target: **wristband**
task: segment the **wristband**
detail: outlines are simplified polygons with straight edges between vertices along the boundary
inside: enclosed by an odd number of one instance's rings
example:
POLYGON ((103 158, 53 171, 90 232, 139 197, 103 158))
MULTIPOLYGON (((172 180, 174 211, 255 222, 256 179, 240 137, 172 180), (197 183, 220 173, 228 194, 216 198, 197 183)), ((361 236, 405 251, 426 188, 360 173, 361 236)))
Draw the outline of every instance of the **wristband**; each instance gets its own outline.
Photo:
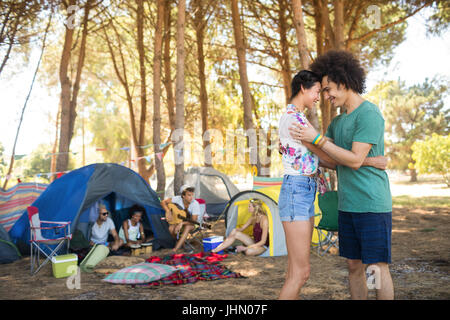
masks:
POLYGON ((318 144, 318 147, 321 149, 323 147, 327 140, 325 137, 323 137, 318 144))
POLYGON ((318 143, 316 143, 318 138, 322 136, 319 134, 318 134, 313 141, 312 144, 316 145, 318 143))

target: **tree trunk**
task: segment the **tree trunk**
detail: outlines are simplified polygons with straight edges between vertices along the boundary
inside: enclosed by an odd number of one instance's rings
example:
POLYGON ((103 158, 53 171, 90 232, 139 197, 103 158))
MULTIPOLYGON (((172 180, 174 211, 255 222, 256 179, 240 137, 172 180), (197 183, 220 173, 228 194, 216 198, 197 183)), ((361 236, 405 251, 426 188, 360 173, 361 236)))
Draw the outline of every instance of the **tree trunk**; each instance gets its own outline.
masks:
POLYGON ((169 124, 172 132, 175 127, 175 104, 173 91, 172 86, 171 72, 170 53, 170 41, 171 37, 170 26, 171 6, 170 8, 171 0, 165 0, 164 3, 164 35, 163 39, 164 45, 164 80, 163 80, 166 91, 167 101, 167 106, 169 118, 169 124))
POLYGON ((136 18, 137 30, 137 40, 136 44, 138 52, 139 60, 140 84, 140 103, 141 107, 140 114, 139 127, 138 144, 136 148, 138 172, 147 182, 150 178, 147 171, 146 164, 143 157, 144 155, 144 149, 140 148, 147 143, 145 143, 145 133, 147 109, 147 91, 146 76, 145 55, 146 57, 144 42, 144 7, 143 0, 137 0, 137 14, 136 18))
POLYGON ((417 182, 417 173, 416 169, 410 169, 410 182, 417 182))
POLYGON ((246 61, 246 52, 241 25, 241 21, 238 6, 238 0, 232 0, 231 4, 234 36, 235 40, 235 44, 238 60, 241 90, 242 88, 244 111, 244 126, 247 136, 247 145, 250 151, 250 164, 256 165, 259 174, 261 166, 259 159, 257 141, 257 136, 252 117, 252 111, 254 108, 253 101, 250 90, 248 79, 246 61))
POLYGON ((155 156, 155 166, 157 174, 157 187, 156 191, 159 197, 164 199, 165 183, 165 173, 163 159, 162 157, 158 156, 161 152, 160 148, 161 140, 161 117, 160 110, 161 88, 162 43, 162 39, 164 16, 164 0, 157 0, 157 18, 154 41, 153 75, 153 140, 155 156))
MULTIPOLYGON (((307 45, 307 41, 304 22, 303 18, 302 1, 300 0, 292 0, 292 9, 294 13, 294 23, 296 31, 298 49, 301 63, 303 69, 309 69, 311 61, 309 54, 309 50, 307 45)), ((319 129, 319 124, 317 110, 315 106, 312 110, 308 110, 307 113, 310 123, 317 129, 319 129)))
POLYGON ((289 51, 289 45, 287 39, 287 27, 286 17, 285 13, 287 9, 287 5, 286 0, 279 0, 279 32, 280 36, 281 56, 281 61, 280 61, 283 85, 285 93, 286 104, 288 104, 292 95, 291 84, 292 77, 291 72, 290 60, 289 51))
POLYGON ((296 31, 297 41, 297 45, 299 53, 301 64, 303 69, 308 69, 311 61, 310 60, 308 48, 304 22, 303 18, 302 1, 300 0, 292 0, 292 7, 294 19, 294 24, 296 31))
MULTIPOLYGON (((57 115, 56 119, 55 132, 55 138, 52 150, 51 161, 50 172, 56 172, 56 164, 57 154, 58 140, 59 126, 59 122, 61 110, 61 103, 59 103, 57 115)), ((53 174, 50 178, 50 182, 54 181, 56 176, 54 175, 53 174)))
POLYGON ((335 44, 335 48, 339 50, 343 50, 345 48, 344 33, 344 1, 342 0, 334 0, 334 34, 335 38, 334 42, 335 44))
POLYGON ((202 120, 202 130, 204 157, 204 166, 212 166, 211 152, 207 152, 210 143, 210 138, 207 133, 208 127, 208 99, 206 86, 205 65, 205 57, 203 45, 204 45, 204 32, 206 24, 205 17, 205 8, 202 4, 200 0, 194 0, 195 16, 195 27, 197 48, 198 66, 199 71, 200 93, 201 118, 202 120))
MULTIPOLYGON (((61 122, 59 140, 59 151, 56 164, 56 171, 62 172, 67 170, 69 161, 69 152, 71 140, 73 136, 74 124, 75 124, 76 114, 77 99, 81 77, 85 56, 86 44, 88 29, 88 23, 91 0, 88 0, 85 5, 84 9, 83 28, 80 49, 78 58, 75 82, 72 88, 68 73, 68 68, 70 63, 74 29, 66 24, 66 30, 64 44, 60 66, 59 74, 61 87, 61 122)), ((69 1, 69 6, 75 4, 75 0, 69 1)))
POLYGON ((179 0, 178 4, 177 23, 177 29, 176 46, 177 50, 176 81, 176 102, 175 125, 175 132, 173 135, 176 145, 174 145, 175 172, 174 179, 174 194, 178 196, 180 188, 184 182, 184 143, 183 139, 184 129, 184 114, 185 72, 184 68, 185 58, 185 50, 184 46, 185 30, 186 0, 179 0))

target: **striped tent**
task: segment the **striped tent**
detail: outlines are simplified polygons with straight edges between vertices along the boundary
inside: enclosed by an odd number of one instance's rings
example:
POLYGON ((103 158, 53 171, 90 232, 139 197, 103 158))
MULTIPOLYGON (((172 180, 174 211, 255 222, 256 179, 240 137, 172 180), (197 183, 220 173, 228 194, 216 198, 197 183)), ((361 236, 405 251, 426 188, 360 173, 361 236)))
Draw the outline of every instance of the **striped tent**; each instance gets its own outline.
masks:
POLYGON ((0 225, 8 232, 24 212, 28 206, 32 204, 48 186, 47 184, 35 183, 20 183, 6 191, 0 191, 0 225))
POLYGON ((257 190, 262 188, 273 187, 279 187, 281 186, 283 181, 283 177, 265 177, 253 176, 253 190, 257 190))

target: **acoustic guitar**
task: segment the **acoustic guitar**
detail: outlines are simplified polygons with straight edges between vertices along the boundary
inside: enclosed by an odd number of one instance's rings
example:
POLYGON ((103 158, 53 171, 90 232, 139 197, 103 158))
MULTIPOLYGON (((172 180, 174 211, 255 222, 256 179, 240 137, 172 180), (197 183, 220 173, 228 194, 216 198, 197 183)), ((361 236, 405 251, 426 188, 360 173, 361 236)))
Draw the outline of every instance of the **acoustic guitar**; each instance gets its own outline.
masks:
POLYGON ((185 221, 198 225, 200 225, 206 228, 211 229, 211 227, 209 224, 205 223, 200 224, 200 223, 192 219, 192 215, 189 211, 184 209, 179 205, 175 203, 170 203, 167 205, 172 214, 171 220, 168 216, 167 211, 166 214, 166 220, 170 225, 177 224, 181 223, 181 222, 185 221))

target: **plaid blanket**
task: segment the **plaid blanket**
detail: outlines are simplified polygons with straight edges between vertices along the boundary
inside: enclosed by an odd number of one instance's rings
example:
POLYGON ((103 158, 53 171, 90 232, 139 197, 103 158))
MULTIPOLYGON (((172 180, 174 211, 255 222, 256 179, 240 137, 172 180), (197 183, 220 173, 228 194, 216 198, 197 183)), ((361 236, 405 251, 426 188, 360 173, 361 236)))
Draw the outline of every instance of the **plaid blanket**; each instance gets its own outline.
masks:
POLYGON ((143 285, 149 287, 170 284, 177 285, 189 283, 194 283, 200 280, 208 281, 229 278, 245 278, 241 275, 231 271, 219 263, 221 261, 225 259, 228 255, 222 255, 210 252, 202 252, 195 254, 173 254, 162 257, 153 256, 147 259, 145 262, 166 264, 176 267, 178 270, 169 276, 143 285))

